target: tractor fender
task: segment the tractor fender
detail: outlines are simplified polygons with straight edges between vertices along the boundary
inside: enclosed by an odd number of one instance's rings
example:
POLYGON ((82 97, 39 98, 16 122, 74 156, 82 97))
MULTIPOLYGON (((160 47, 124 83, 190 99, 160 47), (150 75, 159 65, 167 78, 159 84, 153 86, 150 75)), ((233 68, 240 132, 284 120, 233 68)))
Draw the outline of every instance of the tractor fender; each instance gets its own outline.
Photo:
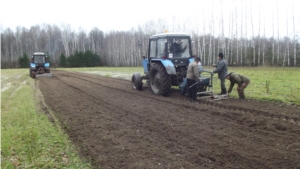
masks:
POLYGON ((152 58, 151 63, 155 63, 153 62, 157 63, 160 62, 165 68, 168 74, 171 75, 176 75, 176 70, 174 65, 170 60, 164 59, 153 59, 152 58))
POLYGON ((148 67, 149 62, 148 59, 143 59, 142 63, 144 70, 144 74, 147 74, 149 69, 149 65, 148 67))

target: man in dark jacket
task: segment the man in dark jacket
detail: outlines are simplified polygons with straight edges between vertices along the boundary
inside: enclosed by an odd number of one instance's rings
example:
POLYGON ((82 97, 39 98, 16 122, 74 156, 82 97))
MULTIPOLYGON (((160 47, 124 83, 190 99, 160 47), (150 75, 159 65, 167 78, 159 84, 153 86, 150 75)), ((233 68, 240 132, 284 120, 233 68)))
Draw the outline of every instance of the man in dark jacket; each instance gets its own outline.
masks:
POLYGON ((194 103, 196 102, 197 94, 197 89, 196 85, 194 85, 197 81, 201 82, 201 80, 199 74, 199 68, 198 63, 200 62, 200 58, 198 57, 194 57, 194 61, 190 63, 189 63, 187 71, 187 82, 189 89, 189 98, 192 103, 194 103), (192 86, 193 85, 195 86, 192 86))
POLYGON ((250 82, 250 79, 247 77, 243 75, 235 73, 227 73, 225 76, 226 79, 230 80, 230 86, 228 90, 228 92, 229 94, 236 83, 238 85, 237 89, 239 97, 239 99, 245 99, 244 89, 247 87, 250 82))
POLYGON ((228 61, 224 60, 224 56, 223 53, 219 53, 218 58, 219 60, 217 65, 215 67, 217 68, 211 73, 218 73, 218 78, 220 79, 221 87, 221 93, 219 94, 227 94, 226 90, 225 81, 225 73, 226 75, 228 71, 227 68, 227 62, 228 61))
POLYGON ((177 41, 173 43, 170 48, 170 52, 174 54, 176 56, 177 54, 180 58, 182 52, 183 54, 187 48, 187 44, 183 49, 182 44, 182 39, 177 39, 179 40, 175 40, 177 41))

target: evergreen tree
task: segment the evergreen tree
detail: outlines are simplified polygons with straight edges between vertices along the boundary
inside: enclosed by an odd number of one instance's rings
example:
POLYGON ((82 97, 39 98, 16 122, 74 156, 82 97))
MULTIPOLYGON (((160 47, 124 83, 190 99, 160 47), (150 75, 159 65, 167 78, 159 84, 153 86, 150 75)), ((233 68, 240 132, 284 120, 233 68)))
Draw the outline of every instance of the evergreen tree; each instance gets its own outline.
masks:
POLYGON ((20 68, 28 68, 29 66, 29 59, 26 53, 23 53, 23 56, 19 57, 18 61, 20 66, 20 68))
POLYGON ((60 59, 60 64, 59 62, 60 67, 67 67, 67 60, 66 56, 62 53, 61 52, 60 59))
POLYGON ((81 52, 76 51, 74 54, 75 55, 70 55, 66 60, 70 67, 92 67, 99 66, 101 65, 100 61, 100 57, 95 53, 89 50, 88 50, 85 52, 79 51, 81 52))

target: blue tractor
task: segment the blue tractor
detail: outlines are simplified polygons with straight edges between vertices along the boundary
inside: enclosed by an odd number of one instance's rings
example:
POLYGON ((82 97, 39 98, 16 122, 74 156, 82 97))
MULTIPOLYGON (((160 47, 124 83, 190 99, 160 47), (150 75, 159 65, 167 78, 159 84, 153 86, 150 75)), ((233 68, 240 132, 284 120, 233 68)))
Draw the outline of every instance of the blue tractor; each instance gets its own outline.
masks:
MULTIPOLYGON (((147 57, 143 57, 143 61, 142 62, 144 70, 144 76, 139 73, 133 73, 131 80, 133 89, 142 90, 143 83, 142 80, 146 80, 146 82, 150 87, 153 94, 158 95, 168 96, 170 92, 171 86, 176 86, 180 87, 182 94, 186 93, 187 89, 186 80, 187 69, 190 62, 194 60, 192 53, 192 42, 190 36, 186 34, 170 33, 164 33, 160 34, 154 35, 149 38, 149 42, 147 54, 147 57)), ((210 83, 210 78, 205 78, 198 85, 199 92, 206 92, 206 87, 212 86, 210 83)))
POLYGON ((45 76, 52 77, 52 74, 50 72, 50 63, 48 62, 48 58, 46 54, 42 52, 36 52, 32 55, 31 60, 29 71, 30 76, 33 78, 41 76, 45 76))

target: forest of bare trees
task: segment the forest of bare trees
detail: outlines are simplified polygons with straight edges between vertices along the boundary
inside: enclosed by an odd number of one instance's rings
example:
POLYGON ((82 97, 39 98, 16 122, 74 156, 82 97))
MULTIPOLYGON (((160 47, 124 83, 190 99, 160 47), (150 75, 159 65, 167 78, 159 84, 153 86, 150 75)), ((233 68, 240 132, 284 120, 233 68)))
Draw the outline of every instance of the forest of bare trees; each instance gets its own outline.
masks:
POLYGON ((191 35, 194 41, 193 45, 193 49, 194 54, 200 57, 203 65, 211 65, 217 62, 217 53, 223 52, 229 64, 233 66, 271 66, 294 67, 300 67, 300 53, 299 22, 300 18, 294 16, 294 11, 286 11, 285 20, 280 19, 278 15, 278 4, 274 8, 272 18, 268 18, 262 14, 263 9, 258 9, 254 16, 252 6, 248 4, 243 4, 243 0, 239 5, 233 5, 231 9, 216 11, 212 8, 217 5, 212 1, 204 5, 211 6, 206 11, 200 10, 185 18, 178 16, 173 16, 170 22, 163 18, 147 21, 136 28, 126 31, 118 31, 112 30, 108 32, 104 32, 100 29, 95 27, 89 31, 82 29, 76 30, 68 24, 63 24, 59 26, 47 24, 37 25, 27 28, 20 26, 13 28, 6 28, 1 31, 1 68, 20 67, 18 60, 24 53, 30 56, 35 52, 45 52, 51 59, 52 67, 58 67, 61 53, 68 57, 77 52, 84 52, 88 50, 99 55, 102 66, 141 66, 142 56, 146 55, 149 37, 158 33, 163 33, 165 29, 171 32, 183 32, 191 35), (272 27, 266 25, 266 23, 271 23, 272 27))

